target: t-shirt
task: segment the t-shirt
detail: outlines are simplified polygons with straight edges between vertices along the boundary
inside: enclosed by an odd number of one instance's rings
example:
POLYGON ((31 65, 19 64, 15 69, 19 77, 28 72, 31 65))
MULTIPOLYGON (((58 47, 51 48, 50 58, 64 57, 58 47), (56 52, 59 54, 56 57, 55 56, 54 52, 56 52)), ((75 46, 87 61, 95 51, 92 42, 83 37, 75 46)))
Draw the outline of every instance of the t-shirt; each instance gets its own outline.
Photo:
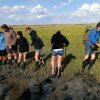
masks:
POLYGON ((4 33, 2 32, 0 32, 0 50, 5 50, 6 48, 5 40, 4 33))

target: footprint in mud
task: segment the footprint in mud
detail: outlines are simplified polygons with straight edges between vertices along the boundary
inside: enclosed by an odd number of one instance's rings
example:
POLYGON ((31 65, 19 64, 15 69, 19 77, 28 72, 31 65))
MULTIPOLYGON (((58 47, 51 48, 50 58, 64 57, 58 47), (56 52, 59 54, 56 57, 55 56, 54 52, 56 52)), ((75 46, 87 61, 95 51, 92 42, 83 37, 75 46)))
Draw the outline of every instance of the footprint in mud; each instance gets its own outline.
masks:
POLYGON ((5 76, 1 75, 0 76, 0 81, 7 79, 6 78, 5 76))
POLYGON ((9 95, 9 91, 14 87, 7 85, 9 84, 3 83, 1 84, 0 85, 0 100, 6 100, 5 97, 6 99, 9 95))

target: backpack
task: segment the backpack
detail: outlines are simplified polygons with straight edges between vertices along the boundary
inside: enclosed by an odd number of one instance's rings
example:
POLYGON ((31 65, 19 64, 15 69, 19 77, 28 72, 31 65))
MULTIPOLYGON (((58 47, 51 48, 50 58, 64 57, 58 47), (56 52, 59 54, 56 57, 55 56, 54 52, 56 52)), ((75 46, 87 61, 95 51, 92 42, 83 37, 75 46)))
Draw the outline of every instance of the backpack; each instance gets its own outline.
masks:
POLYGON ((90 32, 90 30, 88 29, 86 29, 84 34, 83 35, 83 42, 89 41, 88 40, 88 36, 90 32))

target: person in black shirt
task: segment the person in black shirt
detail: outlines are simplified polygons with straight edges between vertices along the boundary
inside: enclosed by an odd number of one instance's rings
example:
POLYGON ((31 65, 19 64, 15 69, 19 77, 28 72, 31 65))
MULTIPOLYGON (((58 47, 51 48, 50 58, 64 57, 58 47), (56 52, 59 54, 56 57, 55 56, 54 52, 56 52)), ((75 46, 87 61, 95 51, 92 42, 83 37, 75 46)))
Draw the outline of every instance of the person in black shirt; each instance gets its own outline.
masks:
POLYGON ((23 38, 23 35, 21 31, 18 31, 17 34, 17 39, 18 53, 18 63, 21 63, 23 57, 23 61, 26 62, 26 55, 28 51, 29 53, 29 45, 27 40, 24 36, 23 38))
POLYGON ((41 53, 43 46, 44 48, 44 44, 40 37, 38 36, 35 30, 33 30, 29 27, 26 28, 26 34, 27 32, 30 36, 32 41, 31 46, 34 46, 35 50, 35 54, 36 66, 36 71, 38 69, 41 64, 45 65, 45 63, 43 59, 40 59, 40 51, 41 53), (40 62, 41 62, 41 63, 40 64, 40 62))
POLYGON ((69 45, 69 41, 66 39, 67 38, 63 36, 59 30, 57 33, 53 35, 51 40, 52 48, 52 57, 51 61, 52 71, 52 77, 56 76, 55 75, 54 68, 55 70, 54 65, 55 67, 55 61, 57 55, 58 57, 58 70, 57 77, 60 77, 61 73, 60 74, 61 69, 61 65, 62 59, 64 52, 63 48, 69 45))

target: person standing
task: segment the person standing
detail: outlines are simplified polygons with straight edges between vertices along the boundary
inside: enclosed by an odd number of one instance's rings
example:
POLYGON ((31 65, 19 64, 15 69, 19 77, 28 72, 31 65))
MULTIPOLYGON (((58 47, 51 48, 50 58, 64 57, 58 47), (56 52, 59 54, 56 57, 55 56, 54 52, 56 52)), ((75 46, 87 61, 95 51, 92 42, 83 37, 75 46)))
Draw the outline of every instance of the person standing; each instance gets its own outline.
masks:
POLYGON ((5 57, 7 54, 6 50, 6 46, 4 34, 1 30, 0 33, 0 67, 1 67, 6 64, 6 57, 5 57))
POLYGON ((43 46, 44 48, 44 44, 40 37, 37 35, 36 31, 31 29, 31 27, 27 27, 26 30, 26 34, 27 32, 30 36, 32 41, 31 46, 34 46, 35 50, 35 56, 36 66, 36 70, 38 70, 38 68, 39 68, 41 64, 45 65, 45 63, 43 59, 40 59, 40 51, 41 53, 43 46))
POLYGON ((7 63, 10 68, 11 66, 12 54, 14 57, 15 63, 17 60, 17 52, 16 39, 16 35, 14 31, 9 28, 6 24, 4 24, 0 27, 2 28, 5 35, 6 45, 7 53, 8 59, 7 63))
POLYGON ((64 52, 64 49, 63 48, 69 45, 69 41, 67 40, 65 36, 62 35, 60 31, 57 31, 56 34, 53 35, 51 41, 52 48, 52 52, 51 65, 52 73, 52 77, 55 77, 55 69, 54 71, 55 67, 55 65, 56 55, 58 58, 58 64, 57 77, 60 77, 61 75, 61 64, 64 52))
POLYGON ((94 28, 89 32, 88 30, 89 33, 87 37, 87 40, 85 42, 85 55, 84 59, 82 63, 82 68, 81 72, 84 73, 86 67, 88 66, 88 71, 89 73, 91 69, 95 62, 96 58, 96 53, 98 48, 100 48, 99 40, 100 38, 100 21, 96 26, 96 28, 94 28))
MULTIPOLYGON (((24 37, 23 36, 22 32, 20 31, 18 31, 16 36, 17 38, 17 42, 16 43, 18 47, 18 66, 20 66, 22 61, 24 62, 24 68, 26 65, 26 61, 27 57, 26 59, 27 52, 29 52, 29 44, 26 38, 24 37)), ((23 66, 22 65, 22 67, 23 67, 23 66)))

